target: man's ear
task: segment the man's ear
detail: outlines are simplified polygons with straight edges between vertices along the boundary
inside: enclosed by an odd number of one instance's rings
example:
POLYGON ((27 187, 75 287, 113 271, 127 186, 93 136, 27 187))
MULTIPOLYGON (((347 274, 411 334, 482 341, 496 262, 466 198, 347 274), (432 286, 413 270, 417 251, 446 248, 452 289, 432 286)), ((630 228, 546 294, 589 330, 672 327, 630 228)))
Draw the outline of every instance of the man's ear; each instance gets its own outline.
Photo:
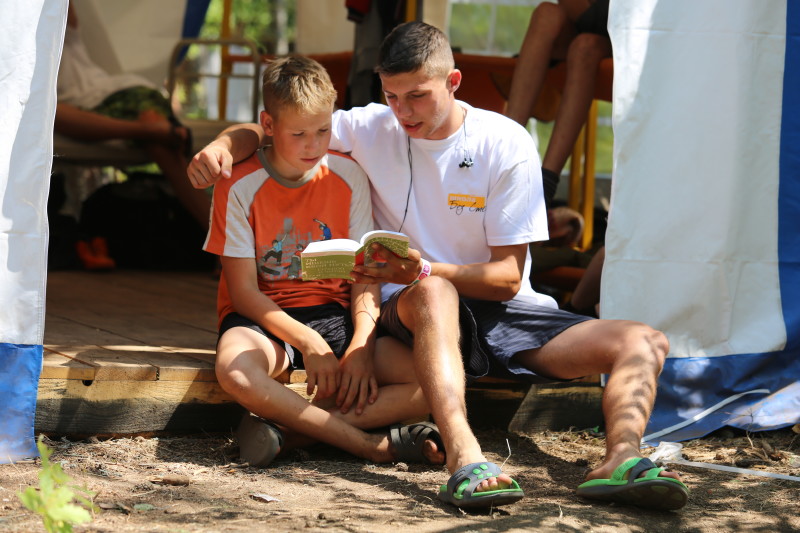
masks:
POLYGON ((267 136, 273 136, 274 134, 273 130, 274 124, 274 120, 272 116, 263 109, 260 113, 260 124, 264 131, 267 136))
POLYGON ((448 75, 447 82, 448 86, 448 90, 453 93, 458 89, 461 83, 462 79, 462 74, 460 70, 455 69, 448 75))

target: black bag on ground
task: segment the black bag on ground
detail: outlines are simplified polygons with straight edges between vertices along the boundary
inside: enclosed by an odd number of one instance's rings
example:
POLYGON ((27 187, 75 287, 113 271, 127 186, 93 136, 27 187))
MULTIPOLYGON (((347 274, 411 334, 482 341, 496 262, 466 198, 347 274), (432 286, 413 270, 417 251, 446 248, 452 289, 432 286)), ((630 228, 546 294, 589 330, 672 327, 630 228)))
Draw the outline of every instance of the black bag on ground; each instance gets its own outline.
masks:
POLYGON ((87 198, 83 204, 80 222, 81 233, 88 238, 98 236, 105 237, 108 243, 110 255, 121 268, 165 270, 212 270, 215 257, 201 250, 206 234, 177 199, 165 190, 167 184, 162 175, 138 172, 130 174, 125 182, 108 184, 98 189, 87 198))

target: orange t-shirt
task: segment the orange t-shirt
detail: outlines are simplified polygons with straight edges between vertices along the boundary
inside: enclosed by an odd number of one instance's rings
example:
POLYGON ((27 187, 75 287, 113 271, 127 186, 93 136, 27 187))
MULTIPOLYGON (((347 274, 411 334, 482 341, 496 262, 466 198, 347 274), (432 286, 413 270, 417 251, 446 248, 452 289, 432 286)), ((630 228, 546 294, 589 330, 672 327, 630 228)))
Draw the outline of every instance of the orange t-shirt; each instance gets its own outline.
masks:
MULTIPOLYGON (((231 178, 217 181, 214 191, 211 224, 204 248, 208 252, 223 256, 255 259, 259 290, 281 307, 302 307, 337 302, 346 307, 350 306, 350 285, 344 280, 337 279, 304 281, 300 280, 300 252, 312 241, 340 238, 359 240, 364 233, 373 229, 369 184, 366 176, 354 160, 342 154, 330 151, 321 162, 298 181, 283 180, 271 169, 262 152, 258 151, 250 158, 234 166, 231 178)), ((223 275, 219 285, 217 307, 219 321, 234 310, 223 275)))

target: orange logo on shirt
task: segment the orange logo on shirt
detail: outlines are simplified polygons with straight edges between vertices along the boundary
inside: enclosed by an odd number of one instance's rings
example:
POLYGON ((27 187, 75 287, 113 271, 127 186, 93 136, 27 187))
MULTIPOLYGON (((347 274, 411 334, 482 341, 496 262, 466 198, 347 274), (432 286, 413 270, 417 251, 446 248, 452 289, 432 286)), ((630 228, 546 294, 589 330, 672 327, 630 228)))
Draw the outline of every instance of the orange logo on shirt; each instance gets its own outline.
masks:
POLYGON ((486 206, 486 201, 485 197, 481 197, 462 194, 448 194, 448 204, 451 210, 455 209, 459 215, 463 210, 465 208, 472 212, 477 211, 484 211, 486 206))

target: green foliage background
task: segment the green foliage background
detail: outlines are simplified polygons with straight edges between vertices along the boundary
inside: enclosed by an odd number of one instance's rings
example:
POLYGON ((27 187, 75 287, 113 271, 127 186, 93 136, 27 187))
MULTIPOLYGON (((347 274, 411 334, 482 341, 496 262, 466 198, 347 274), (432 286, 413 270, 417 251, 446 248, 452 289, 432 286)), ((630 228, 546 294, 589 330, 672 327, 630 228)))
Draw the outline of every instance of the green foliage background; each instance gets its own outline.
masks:
MULTIPOLYGON (((296 26, 295 19, 296 15, 295 2, 291 0, 257 0, 233 0, 231 10, 231 37, 247 38, 260 44, 266 53, 274 53, 276 40, 274 35, 275 15, 276 10, 280 5, 285 8, 287 16, 287 38, 290 43, 295 40, 296 26)), ((221 33, 223 10, 224 4, 223 0, 211 0, 205 22, 200 34, 204 38, 219 38, 221 33)))

